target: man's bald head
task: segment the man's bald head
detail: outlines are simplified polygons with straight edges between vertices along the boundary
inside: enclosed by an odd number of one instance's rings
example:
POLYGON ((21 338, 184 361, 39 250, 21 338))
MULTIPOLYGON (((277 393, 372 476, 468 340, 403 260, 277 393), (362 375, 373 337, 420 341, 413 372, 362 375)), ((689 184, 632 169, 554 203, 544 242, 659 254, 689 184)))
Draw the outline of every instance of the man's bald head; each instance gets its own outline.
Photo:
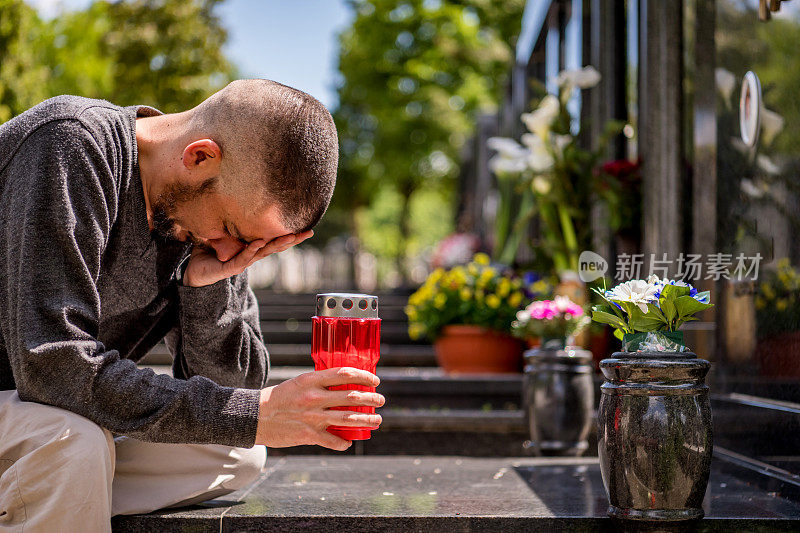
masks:
POLYGON ((209 137, 219 144, 222 152, 219 189, 239 199, 252 211, 263 208, 271 203, 278 204, 284 226, 297 234, 316 225, 328 207, 335 186, 338 158, 338 141, 336 129, 331 115, 319 101, 302 91, 268 80, 255 79, 234 81, 190 111, 193 130, 209 137))

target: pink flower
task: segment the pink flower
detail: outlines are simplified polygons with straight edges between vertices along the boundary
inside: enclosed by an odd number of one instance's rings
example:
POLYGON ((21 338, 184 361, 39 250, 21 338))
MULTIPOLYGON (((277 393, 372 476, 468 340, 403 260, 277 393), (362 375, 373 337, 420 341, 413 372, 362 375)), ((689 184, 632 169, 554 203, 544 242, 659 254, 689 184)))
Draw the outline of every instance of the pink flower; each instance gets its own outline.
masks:
POLYGON ((550 300, 534 301, 527 307, 525 311, 532 319, 541 320, 548 320, 564 318, 568 319, 581 317, 584 313, 583 309, 578 305, 573 302, 567 297, 557 296, 555 300, 550 300))

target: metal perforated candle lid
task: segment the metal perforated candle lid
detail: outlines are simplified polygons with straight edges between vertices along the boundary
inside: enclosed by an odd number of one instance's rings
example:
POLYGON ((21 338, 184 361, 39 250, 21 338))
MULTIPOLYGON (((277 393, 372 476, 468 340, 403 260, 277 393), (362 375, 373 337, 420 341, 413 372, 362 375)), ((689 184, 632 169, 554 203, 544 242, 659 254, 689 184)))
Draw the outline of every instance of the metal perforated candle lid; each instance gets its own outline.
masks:
POLYGON ((378 318, 378 297, 373 295, 340 293, 325 293, 316 295, 316 315, 322 317, 357 318, 378 318))

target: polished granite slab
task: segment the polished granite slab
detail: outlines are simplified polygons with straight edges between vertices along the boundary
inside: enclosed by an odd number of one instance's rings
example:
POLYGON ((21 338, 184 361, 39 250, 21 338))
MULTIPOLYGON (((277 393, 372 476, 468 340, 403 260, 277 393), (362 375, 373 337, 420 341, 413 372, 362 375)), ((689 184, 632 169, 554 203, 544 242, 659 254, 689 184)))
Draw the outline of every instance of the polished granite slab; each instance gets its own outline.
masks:
MULTIPOLYGON (((615 531, 620 527, 605 516, 607 503, 596 458, 475 458, 441 457, 328 457, 292 456, 271 460, 261 478, 246 489, 195 508, 159 512, 147 515, 114 518, 114 531, 327 531, 558 531, 615 531)), ((691 527, 691 531, 795 531, 800 529, 800 504, 766 491, 714 465, 704 505, 707 518, 691 527)))

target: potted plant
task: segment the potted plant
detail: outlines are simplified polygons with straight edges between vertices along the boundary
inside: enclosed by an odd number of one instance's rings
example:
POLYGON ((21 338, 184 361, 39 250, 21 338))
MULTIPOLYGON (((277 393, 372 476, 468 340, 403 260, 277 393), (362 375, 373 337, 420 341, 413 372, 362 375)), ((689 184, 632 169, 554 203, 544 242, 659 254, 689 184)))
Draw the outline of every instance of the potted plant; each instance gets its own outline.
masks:
POLYGON ((756 318, 758 342, 756 346, 756 356, 761 374, 772 377, 795 378, 800 377, 800 271, 792 267, 787 257, 778 261, 776 269, 768 272, 758 287, 755 299, 756 318))
POLYGON ((614 518, 647 521, 678 521, 698 519, 703 516, 702 504, 709 476, 712 450, 712 428, 708 389, 704 380, 711 364, 686 349, 679 327, 687 321, 696 320, 695 314, 711 306, 708 292, 701 293, 685 282, 651 277, 646 280, 631 280, 606 291, 597 290, 607 304, 593 307, 593 320, 616 327, 616 334, 623 339, 623 350, 599 363, 605 379, 598 414, 598 449, 602 474, 610 505, 608 512, 614 518))
POLYGON ((592 358, 590 352, 569 345, 573 336, 589 322, 581 306, 564 296, 557 296, 552 300, 534 301, 525 309, 517 313, 517 319, 512 326, 515 335, 521 338, 541 337, 541 346, 525 352, 525 378, 523 382, 523 401, 528 419, 531 438, 530 448, 536 455, 581 455, 588 447, 588 436, 590 431, 593 412, 592 358))
POLYGON ((498 372, 520 372, 523 344, 511 334, 511 325, 524 300, 523 284, 521 279, 491 264, 488 255, 480 253, 475 255, 472 262, 448 270, 437 269, 431 273, 424 284, 410 296, 405 310, 409 320, 409 335, 415 339, 423 336, 433 340, 438 363, 448 373, 498 372))

